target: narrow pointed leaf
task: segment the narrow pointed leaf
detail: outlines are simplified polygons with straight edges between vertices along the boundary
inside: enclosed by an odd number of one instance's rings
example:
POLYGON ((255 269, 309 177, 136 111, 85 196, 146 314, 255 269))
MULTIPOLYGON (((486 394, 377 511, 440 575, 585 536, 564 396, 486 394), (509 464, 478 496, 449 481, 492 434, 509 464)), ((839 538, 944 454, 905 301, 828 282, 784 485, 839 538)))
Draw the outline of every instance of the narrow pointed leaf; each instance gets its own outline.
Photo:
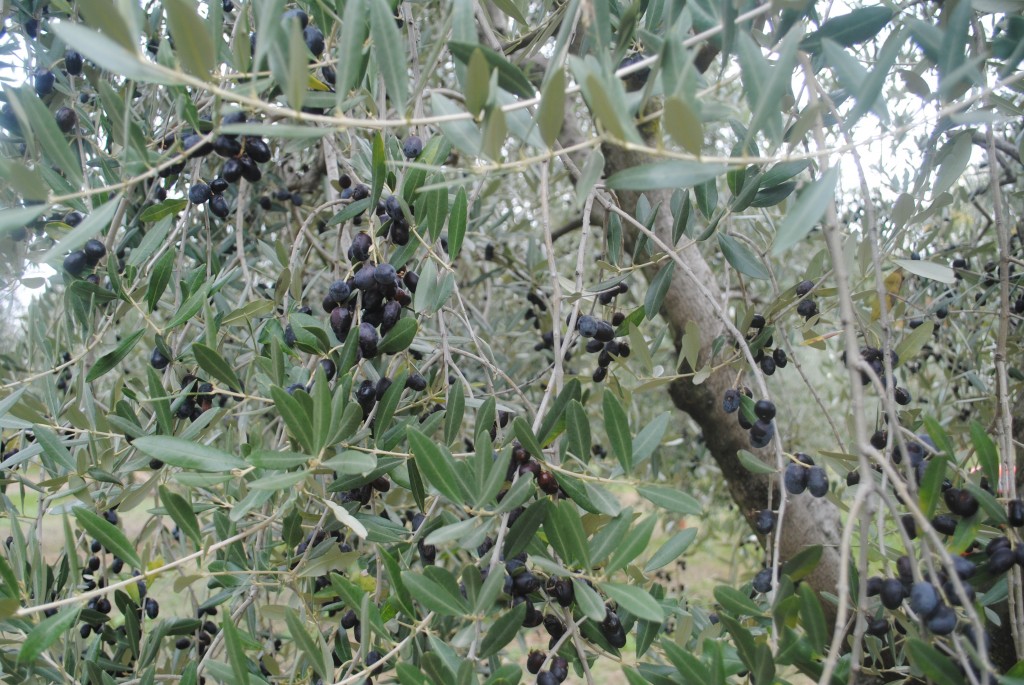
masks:
POLYGON ((628 473, 632 468, 632 440, 626 415, 621 403, 612 392, 605 390, 603 400, 603 408, 605 429, 609 439, 610 444, 624 471, 628 473))
POLYGON ((425 435, 412 427, 408 432, 409 445, 413 453, 420 472, 439 492, 452 502, 460 505, 464 503, 455 471, 455 462, 449 453, 425 435))
POLYGON ((820 220, 834 196, 839 176, 839 167, 833 167, 801 192, 795 204, 778 228, 771 255, 777 256, 803 239, 820 220))
POLYGON ((526 615, 527 606, 525 602, 514 607, 497 619, 488 631, 480 645, 479 658, 487 658, 496 655, 499 651, 516 637, 526 615))
POLYGON ((370 7, 370 32, 379 69, 382 73, 389 97, 400 112, 404 112, 406 102, 408 98, 408 77, 406 71, 408 62, 404 48, 406 42, 396 26, 393 12, 388 0, 368 0, 370 7))
POLYGON ((92 366, 86 376, 86 381, 91 382, 99 378, 117 366, 132 350, 136 344, 146 332, 145 329, 142 329, 123 339, 115 349, 99 358, 96 363, 92 366))
POLYGON ((164 0, 163 5, 167 13, 168 24, 178 57, 187 72, 204 79, 209 79, 215 64, 215 47, 211 36, 203 22, 197 14, 195 4, 182 0, 164 0))
POLYGON ((130 566, 137 569, 142 569, 143 565, 133 545, 122 531, 102 517, 82 507, 76 507, 73 511, 78 522, 90 535, 100 541, 104 546, 130 566))
POLYGON ((159 492, 161 502, 179 528, 194 542, 197 547, 201 546, 201 534, 199 524, 192 505, 182 496, 169 490, 166 486, 160 485, 159 492))
POLYGON ((716 236, 723 254, 731 266, 741 273, 756 279, 767 280, 771 277, 763 263, 741 242, 723 232, 719 231, 716 236))
POLYGON ((242 459, 219 449, 190 440, 171 436, 147 436, 133 440, 132 446, 147 455, 159 459, 168 464, 190 470, 210 472, 226 472, 236 469, 244 469, 248 465, 242 459))
POLYGON ((668 160, 638 166, 615 173, 607 181, 607 186, 612 189, 625 190, 646 191, 663 188, 686 188, 701 184, 727 172, 727 166, 723 164, 702 163, 679 160, 668 160))
POLYGON ((635 616, 639 618, 660 623, 665 620, 664 612, 659 603, 645 590, 637 586, 614 583, 602 583, 601 587, 609 597, 635 616))

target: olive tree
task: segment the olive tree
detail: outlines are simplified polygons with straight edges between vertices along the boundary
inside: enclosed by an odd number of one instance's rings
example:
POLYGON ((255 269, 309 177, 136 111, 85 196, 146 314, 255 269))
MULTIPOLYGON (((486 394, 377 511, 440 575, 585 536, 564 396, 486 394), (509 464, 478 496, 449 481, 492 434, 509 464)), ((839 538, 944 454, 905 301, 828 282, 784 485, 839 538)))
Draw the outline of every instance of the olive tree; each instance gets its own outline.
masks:
POLYGON ((17 681, 111 683, 591 683, 960 682, 1015 682, 1024 651, 1023 504, 1017 496, 1020 391, 1019 190, 1024 23, 1018 3, 999 0, 861 5, 653 0, 331 1, 14 2, 6 15, 0 149, 0 256, 8 296, 37 294, 22 316, 6 321, 0 382, 6 553, 0 556, 0 670, 17 681), (705 596, 678 589, 667 572, 696 545, 746 525, 758 542, 757 567, 705 596))

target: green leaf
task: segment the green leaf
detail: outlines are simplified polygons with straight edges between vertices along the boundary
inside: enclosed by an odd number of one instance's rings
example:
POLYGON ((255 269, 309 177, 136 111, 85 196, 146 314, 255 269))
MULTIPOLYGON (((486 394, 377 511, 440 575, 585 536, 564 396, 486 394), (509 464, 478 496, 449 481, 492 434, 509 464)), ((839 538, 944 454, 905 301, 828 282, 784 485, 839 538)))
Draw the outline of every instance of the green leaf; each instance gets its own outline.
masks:
MULTIPOLYGON (((336 84, 339 101, 347 96, 349 92, 361 83, 365 68, 363 50, 368 32, 366 14, 365 0, 349 0, 345 4, 340 37, 337 43, 336 84)), ((329 133, 331 129, 318 129, 329 133)))
POLYGON ((203 306, 207 299, 209 293, 210 285, 208 282, 204 282, 202 286, 198 287, 180 307, 178 311, 172 319, 164 328, 165 333, 192 319, 199 311, 203 306))
POLYGON ((249 483, 250 490, 257 491, 269 491, 276 492, 290 489, 307 478, 310 473, 303 471, 296 472, 277 473, 265 475, 249 483))
POLYGON ((801 172, 810 167, 810 161, 806 160, 796 160, 798 161, 781 162, 776 164, 766 171, 761 180, 761 188, 770 188, 779 185, 800 174, 801 172))
POLYGON ((405 40, 396 25, 394 15, 388 0, 369 0, 370 31, 378 66, 383 76, 389 98, 399 112, 403 114, 408 98, 408 78, 406 72, 408 61, 404 48, 405 40))
POLYGON ((739 272, 756 279, 768 280, 770 275, 767 269, 763 264, 748 248, 731 236, 719 230, 717 237, 719 245, 727 261, 739 272))
POLYGON ((679 96, 672 96, 665 101, 662 119, 664 128, 674 140, 690 153, 696 156, 701 154, 704 138, 703 126, 698 115, 690 105, 679 96))
POLYGON ((839 167, 832 167, 823 175, 800 193, 795 205, 778 227, 775 242, 772 249, 772 255, 777 256, 803 239, 820 220, 834 196, 836 186, 839 176, 839 167))
POLYGON ((544 529, 549 542, 565 563, 584 568, 590 568, 589 555, 585 535, 580 517, 573 502, 562 500, 553 504, 548 508, 547 517, 544 523, 544 529))
POLYGON ((454 261, 458 257, 467 228, 467 204, 468 200, 465 187, 461 185, 450 211, 448 222, 448 252, 450 260, 454 261))
POLYGON ((671 416, 668 412, 664 412, 656 417, 634 437, 632 448, 634 462, 640 462, 648 458, 660 444, 671 416))
POLYGON ((449 453, 425 435, 414 428, 409 428, 408 433, 408 441, 418 467, 423 476, 443 495, 452 502, 459 505, 465 504, 459 487, 459 483, 455 470, 455 462, 449 453))
POLYGON ((744 85, 748 87, 748 96, 753 114, 741 149, 748 149, 756 134, 764 125, 771 140, 778 142, 782 139, 782 122, 779 103, 790 89, 799 43, 803 34, 803 25, 799 22, 789 30, 778 47, 778 57, 773 67, 767 67, 767 77, 763 83, 757 82, 759 78, 765 76, 760 67, 750 72, 744 60, 756 59, 760 65, 764 61, 759 48, 755 46, 748 34, 742 34, 738 45, 744 81, 744 85))
POLYGON ((412 317, 403 317, 383 336, 378 344, 378 351, 382 354, 395 354, 408 348, 414 339, 418 330, 418 325, 416 319, 412 317))
POLYGON ((73 512, 80 525, 93 537, 100 541, 104 546, 130 566, 137 569, 143 569, 143 565, 133 545, 121 530, 102 517, 82 507, 74 507, 73 512))
POLYGON ((571 400, 566 407, 566 422, 569 452, 581 459, 585 458, 590 452, 592 441, 589 419, 581 403, 576 400, 571 400))
POLYGON ((109 352, 98 359, 96 363, 91 367, 86 377, 86 382, 91 382, 99 378, 117 366, 131 351, 145 333, 145 329, 141 329, 122 340, 118 346, 113 351, 109 352))
POLYGON ((23 113, 25 121, 22 122, 26 129, 31 129, 32 137, 41 147, 47 159, 64 173, 69 181, 77 188, 82 182, 82 165, 74 153, 67 139, 57 126, 53 115, 42 101, 29 86, 26 85, 18 89, 6 90, 17 98, 10 98, 10 105, 23 113))
POLYGON ((715 179, 711 179, 703 183, 694 185, 694 195, 697 208, 706 219, 710 220, 716 209, 718 202, 718 197, 717 184, 715 179))
POLYGON ((646 164, 619 171, 607 179, 607 188, 619 190, 647 191, 664 188, 686 188, 706 182, 726 172, 728 168, 725 164, 705 163, 677 160, 670 160, 646 164))
POLYGON ((542 138, 548 147, 552 147, 557 139, 564 122, 565 81, 566 79, 564 70, 556 67, 549 75, 542 87, 541 99, 536 116, 536 121, 542 138))
POLYGON ((616 139, 620 141, 636 141, 638 136, 635 124, 623 105, 623 100, 613 98, 613 93, 622 88, 609 88, 608 84, 594 73, 588 73, 582 81, 582 90, 586 101, 594 113, 594 118, 616 139))
POLYGON ((867 111, 874 110, 883 124, 888 123, 889 119, 885 98, 880 97, 891 70, 909 34, 905 27, 898 31, 894 31, 889 35, 875 59, 875 66, 856 92, 856 103, 846 117, 844 125, 847 130, 851 129, 867 111))
POLYGON ((924 260, 894 259, 893 262, 909 272, 927 279, 948 284, 954 283, 956 279, 954 270, 946 265, 924 260))
POLYGON ((805 577, 814 570, 819 562, 822 554, 822 545, 812 545, 806 547, 782 564, 779 575, 787 575, 794 581, 799 581, 805 577))
POLYGON ((158 459, 168 464, 190 470, 209 472, 226 472, 237 469, 243 469, 248 466, 242 459, 216 448, 178 437, 166 436, 145 436, 134 440, 132 445, 144 454, 158 459))
POLYGON ((934 327, 934 322, 929 320, 911 331, 907 336, 902 339, 896 347, 895 351, 901 365, 914 358, 932 338, 934 327))
POLYGON ((270 395, 278 412, 281 416, 289 431, 307 453, 311 455, 314 451, 314 441, 312 420, 309 413, 297 397, 290 394, 285 390, 277 386, 272 386, 270 395))
POLYGON ((818 597, 808 584, 800 584, 799 591, 801 608, 800 613, 804 629, 817 655, 824 655, 829 635, 824 616, 818 597))
MULTIPOLYGON (((157 261, 151 269, 149 282, 146 293, 146 300, 150 313, 155 310, 163 293, 170 281, 173 268, 173 262, 176 255, 172 250, 164 253, 157 261)), ((272 303, 265 301, 261 302, 265 302, 272 307, 272 303)))
POLYGON ((525 418, 521 416, 517 416, 513 421, 513 432, 515 436, 530 455, 539 460, 543 460, 544 456, 542 447, 525 418))
MULTIPOLYGON (((547 411, 538 430, 537 438, 540 444, 548 444, 551 439, 560 432, 559 424, 566 420, 566 409, 570 402, 579 400, 581 396, 581 383, 575 378, 566 383, 547 411)), ((585 449, 589 450, 589 438, 585 449)))
MULTIPOLYGON (((221 624, 221 629, 224 636, 228 659, 235 685, 249 685, 249 672, 247 666, 248 662, 245 656, 243 644, 239 629, 235 624, 230 615, 226 615, 221 624)), ((286 611, 286 615, 295 611, 289 607, 286 611)))
POLYGON ((17 663, 32 663, 46 650, 64 635, 69 635, 73 625, 77 622, 81 607, 77 606, 69 606, 58 613, 43 620, 31 630, 25 638, 18 653, 17 658, 17 663))
POLYGON ((498 653, 501 649, 515 638, 525 619, 527 607, 525 603, 520 603, 497 619, 488 631, 480 645, 479 658, 488 658, 498 653))
POLYGON ((160 498, 163 506, 177 525, 198 547, 202 547, 200 528, 193 507, 183 496, 172 492, 163 485, 159 485, 159 492, 160 498))
POLYGON ((524 98, 533 98, 536 92, 532 84, 522 71, 500 54, 483 45, 456 41, 449 41, 448 46, 451 53, 462 64, 469 65, 473 54, 478 51, 483 57, 489 67, 489 71, 496 70, 498 77, 498 85, 509 92, 524 98))
POLYGON ((765 463, 748 451, 742 449, 737 451, 737 456, 741 464, 749 471, 756 474, 768 474, 777 472, 774 466, 765 463))
POLYGON ((605 390, 602 402, 605 428, 611 448, 621 464, 624 471, 628 473, 632 468, 632 440, 626 415, 621 403, 614 393, 605 390))
MULTIPOLYGON (((306 658, 312 667, 321 678, 328 680, 333 673, 330 664, 326 660, 324 653, 306 630, 306 625, 310 621, 303 621, 293 607, 285 607, 285 620, 289 633, 299 650, 306 658)), ((226 618, 225 623, 230 622, 230 618, 226 618)), ((235 658, 231 658, 233 668, 235 658)), ((243 657, 242 665, 246 664, 243 657)))
MULTIPOLYGON (((256 467, 271 470, 285 470, 307 464, 311 458, 307 455, 288 451, 280 451, 260 450, 252 453, 248 456, 248 461, 256 467)), ((359 455, 369 457, 368 461, 357 466, 355 472, 368 471, 373 469, 376 465, 375 455, 361 452, 345 452, 340 456, 359 455)), ((323 464, 333 469, 332 459, 323 464)))
POLYGON ((659 270, 653 279, 651 279, 644 301, 645 317, 649 321, 659 314, 662 302, 671 284, 672 278, 676 264, 674 260, 669 259, 659 270))
POLYGON ((797 186, 796 182, 790 181, 771 187, 759 190, 750 202, 750 207, 770 207, 779 204, 793 193, 797 186))
POLYGON ((917 638, 908 637, 905 644, 908 657, 911 663, 918 669, 931 681, 938 685, 962 685, 964 679, 959 668, 954 662, 930 645, 917 638))
POLYGON ((139 82, 172 85, 176 82, 174 72, 149 62, 135 51, 130 51, 107 36, 83 25, 69 21, 50 22, 48 26, 66 45, 72 46, 89 60, 104 70, 139 82))
POLYGON ((40 257, 36 261, 40 263, 50 263, 60 270, 59 263, 66 253, 80 248, 90 239, 94 237, 109 226, 120 202, 120 198, 114 198, 95 209, 76 227, 52 246, 40 257))
MULTIPOLYGON (((545 498, 537 500, 528 506, 509 528, 505 541, 504 550, 506 558, 514 557, 523 551, 532 542, 537 531, 541 525, 546 520, 551 503, 550 499, 545 498)), ((520 478, 513 488, 522 483, 527 487, 526 492, 532 494, 533 490, 533 478, 520 478)))
POLYGON ((650 558, 644 568, 644 573, 648 574, 672 562, 688 549, 696 537, 697 528, 686 528, 675 535, 663 544, 650 558))
POLYGON ((193 354, 199 366, 211 376, 224 383, 227 387, 236 392, 241 389, 241 384, 231 366, 213 349, 201 343, 194 343, 192 347, 193 354))
POLYGON ((686 685, 702 685, 714 682, 708 669, 697 656, 676 644, 671 639, 663 639, 660 643, 672 664, 676 669, 686 685))
POLYGON ((167 13, 168 25, 174 44, 174 49, 186 71, 205 80, 209 80, 216 61, 215 47, 212 38, 203 21, 196 13, 195 4, 182 0, 164 0, 163 5, 167 13))
POLYGON ((603 621, 606 616, 606 609, 604 601, 598 593, 586 583, 576 578, 572 578, 572 583, 574 591, 575 600, 579 610, 591 620, 596 621, 603 621))
POLYGON ((77 466, 70 452, 56 433, 44 426, 37 424, 32 427, 36 438, 47 456, 63 466, 70 472, 77 472, 77 466))
POLYGON ((601 583, 602 590, 621 607, 625 609, 638 618, 659 623, 663 622, 665 618, 664 611, 658 602, 645 590, 639 586, 614 583, 601 583))
POLYGON ((964 131, 958 135, 951 145, 943 149, 945 153, 940 164, 932 187, 931 196, 935 198, 950 189, 953 185, 962 175, 969 165, 973 148, 971 139, 972 135, 970 131, 964 131))
POLYGON ((445 444, 450 445, 455 441, 462 427, 465 404, 464 389, 460 383, 456 383, 449 387, 449 392, 445 410, 445 421, 444 428, 445 444))
POLYGON ((39 205, 32 205, 22 208, 6 209, 0 210, 0 237, 5 237, 10 232, 23 227, 29 224, 46 212, 49 207, 44 204, 39 205))
MULTIPOLYGON (((481 146, 481 133, 475 124, 468 119, 447 119, 438 123, 444 135, 458 150, 467 155, 474 156, 479 153, 481 146)), ((465 113, 450 100, 437 92, 431 92, 431 107, 433 114, 445 117, 452 117, 465 113)))
POLYGON ((761 609, 749 597, 738 590, 729 586, 721 585, 715 587, 713 593, 716 601, 731 615, 736 617, 747 615, 756 617, 762 615, 761 609))
MULTIPOLYGON (((656 523, 656 517, 650 516, 641 521, 629 531, 627 535, 618 542, 606 567, 606 573, 611 574, 620 569, 624 568, 646 550, 656 523)), ((630 514, 627 518, 627 522, 632 520, 631 513, 628 509, 624 511, 630 514)), ((595 548, 598 548, 597 543, 597 536, 595 536, 595 548)), ((619 531, 615 530, 616 537, 619 531)))
POLYGON ((442 615, 456 616, 461 617, 468 613, 468 605, 462 597, 452 594, 441 584, 422 575, 409 571, 404 571, 401 576, 402 580, 414 598, 427 609, 442 615))
POLYGON ((847 14, 836 16, 821 24, 818 30, 807 35, 800 44, 801 49, 813 53, 821 51, 821 39, 827 38, 842 46, 847 47, 873 39, 888 23, 893 15, 892 10, 882 4, 873 6, 859 8, 847 14))
POLYGON ((576 204, 578 208, 582 208, 586 199, 593 189, 595 185, 602 175, 605 167, 605 159, 602 152, 599 148, 595 148, 587 156, 576 184, 576 204))
POLYGON ((700 503, 692 496, 672 487, 647 485, 637 487, 637 492, 642 496, 658 506, 675 513, 694 516, 699 516, 703 513, 700 503))
POLYGON ((990 484, 1000 484, 999 473, 999 456, 995 444, 982 425, 973 419, 970 425, 970 437, 979 463, 990 484))
POLYGON ((377 206, 385 181, 387 174, 387 160, 383 135, 379 130, 373 136, 371 152, 371 194, 369 200, 370 205, 377 206))

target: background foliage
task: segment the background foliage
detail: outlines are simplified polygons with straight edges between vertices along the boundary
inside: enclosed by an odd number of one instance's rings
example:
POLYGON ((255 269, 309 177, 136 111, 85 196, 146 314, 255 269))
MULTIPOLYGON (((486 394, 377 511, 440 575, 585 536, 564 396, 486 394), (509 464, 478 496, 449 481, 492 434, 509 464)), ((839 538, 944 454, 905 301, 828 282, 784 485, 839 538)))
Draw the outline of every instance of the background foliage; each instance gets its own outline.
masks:
POLYGON ((189 2, 16 1, 4 5, 0 175, 0 271, 8 294, 37 293, 20 317, 5 317, 0 379, 6 553, 0 556, 0 673, 13 682, 214 682, 587 683, 1018 682, 1024 637, 1015 424, 1020 398, 1019 190, 1024 9, 1017 0, 861 5, 660 0, 189 2), (678 578, 695 549, 718 584, 678 578))

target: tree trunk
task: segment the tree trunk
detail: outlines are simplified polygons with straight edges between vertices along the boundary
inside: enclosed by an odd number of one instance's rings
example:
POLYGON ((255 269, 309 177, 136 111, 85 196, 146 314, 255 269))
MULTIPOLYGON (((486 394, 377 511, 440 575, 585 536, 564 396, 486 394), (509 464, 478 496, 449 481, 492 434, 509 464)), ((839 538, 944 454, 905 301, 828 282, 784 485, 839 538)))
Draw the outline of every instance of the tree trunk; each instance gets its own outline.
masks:
MULTIPOLYGON (((756 454, 767 463, 774 465, 774 453, 772 449, 755 450, 750 447, 748 432, 739 426, 736 416, 725 413, 721 405, 723 394, 733 383, 733 371, 725 370, 713 374, 698 386, 687 379, 676 381, 670 386, 669 393, 675 405, 696 421, 703 431, 705 442, 727 480, 731 496, 751 524, 758 510, 766 508, 771 478, 749 472, 737 458, 737 451, 744 448, 756 454)), ((807 547, 821 545, 822 559, 806 581, 818 592, 836 593, 839 578, 841 522, 837 508, 827 499, 818 499, 806 494, 789 497, 784 523, 778 531, 781 559, 785 561, 807 547)), ((713 341, 725 331, 717 310, 725 306, 714 274, 697 247, 693 246, 678 253, 695 278, 712 292, 716 305, 699 292, 690 276, 677 267, 660 311, 668 323, 678 350, 688 321, 697 324, 701 334, 701 359, 709 357, 713 341)), ((669 209, 671 193, 668 189, 644 192, 651 206, 662 205, 652 230, 667 244, 672 244, 673 218, 669 209)), ((647 155, 628 151, 620 147, 607 145, 604 149, 606 178, 618 171, 654 161, 647 155)), ((617 195, 622 209, 635 216, 640 193, 619 191, 617 195)), ((625 223, 623 232, 629 251, 639 236, 638 230, 625 223)), ((822 604, 830 626, 834 624, 836 609, 830 602, 822 600, 822 604)), ((656 269, 646 269, 648 281, 655 275, 656 269)), ((777 506, 779 499, 778 488, 771 501, 777 506)), ((784 450, 797 451, 784 443, 784 450)))

